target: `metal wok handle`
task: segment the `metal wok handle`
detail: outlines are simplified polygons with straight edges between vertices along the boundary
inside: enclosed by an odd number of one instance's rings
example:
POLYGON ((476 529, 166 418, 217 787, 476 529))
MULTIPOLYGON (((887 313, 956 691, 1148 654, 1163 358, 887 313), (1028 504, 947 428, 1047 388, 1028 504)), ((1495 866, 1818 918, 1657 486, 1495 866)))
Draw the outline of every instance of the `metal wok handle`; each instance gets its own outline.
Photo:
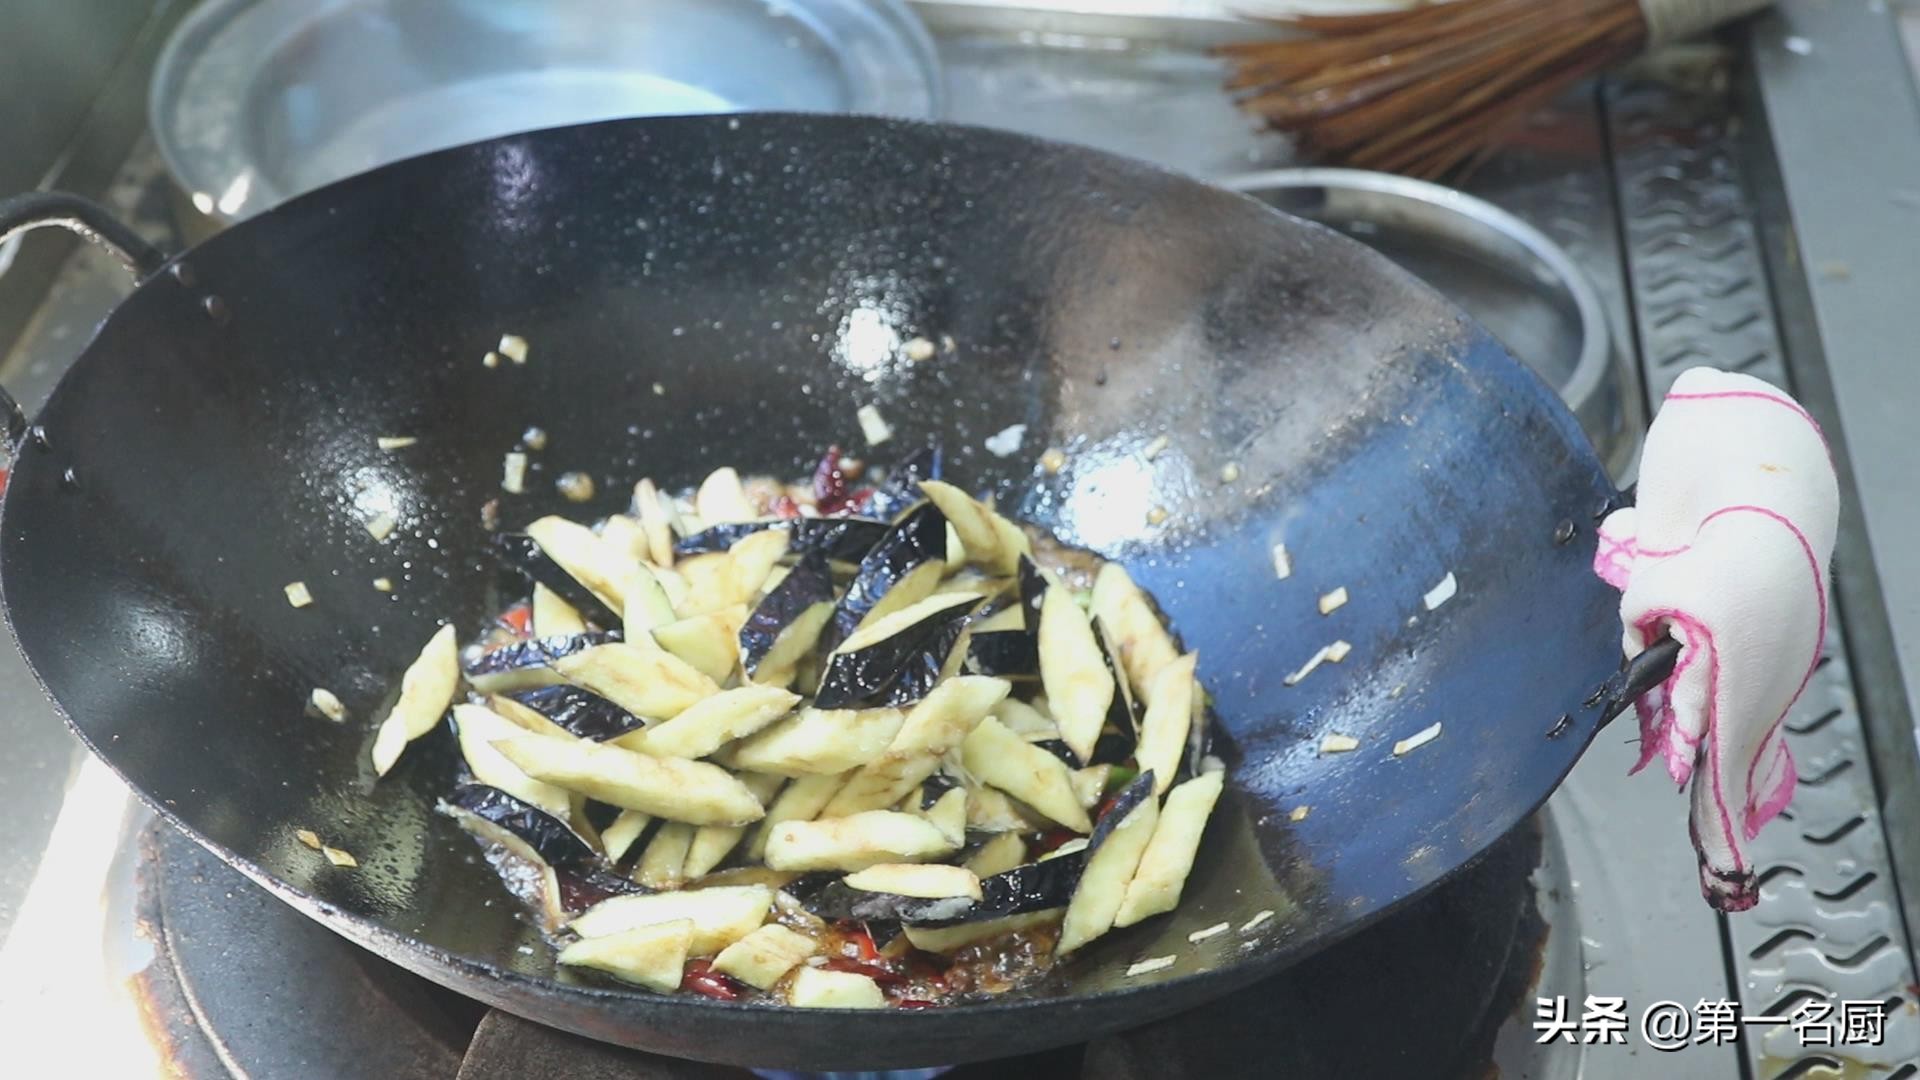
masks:
MULTIPOLYGON (((1608 723, 1642 695, 1665 681, 1675 670, 1682 644, 1674 638, 1663 638, 1629 660, 1624 660, 1618 672, 1595 690, 1584 703, 1588 706, 1602 709, 1602 724, 1608 723)), ((1638 485, 1629 485, 1598 508, 1594 516, 1597 521, 1616 509, 1634 505, 1638 485)))
MULTIPOLYGON (((108 250, 140 281, 159 271, 168 257, 99 204, 79 196, 60 192, 34 192, 0 200, 0 244, 20 233, 43 227, 63 227, 108 250)), ((4 422, 4 443, 9 451, 16 451, 29 425, 24 411, 15 399, 0 386, 0 422, 4 422)))

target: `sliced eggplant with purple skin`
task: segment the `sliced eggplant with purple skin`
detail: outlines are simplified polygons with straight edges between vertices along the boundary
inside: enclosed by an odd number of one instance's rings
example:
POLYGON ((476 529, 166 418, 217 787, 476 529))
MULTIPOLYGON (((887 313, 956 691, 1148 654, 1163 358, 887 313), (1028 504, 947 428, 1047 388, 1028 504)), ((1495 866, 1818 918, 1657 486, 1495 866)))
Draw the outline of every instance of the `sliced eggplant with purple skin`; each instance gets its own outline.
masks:
POLYGON ((970 674, 995 676, 1011 679, 1030 680, 1039 678, 1039 658, 1036 635, 1022 629, 981 632, 976 632, 970 636, 967 656, 963 670, 970 674))
POLYGON ((965 920, 980 902, 968 897, 926 898, 857 889, 838 879, 827 882, 802 901, 810 913, 829 920, 893 921, 915 925, 946 925, 965 920))
POLYGON ((759 603, 740 630, 738 638, 743 666, 749 678, 759 679, 763 671, 771 678, 786 673, 780 683, 790 682, 794 668, 816 645, 835 609, 835 591, 827 558, 819 552, 808 553, 759 603))
POLYGON ((944 795, 949 791, 962 786, 961 781, 943 772, 936 772, 922 781, 918 805, 923 810, 931 808, 944 795))
POLYGON ((472 834, 490 843, 496 843, 529 862, 556 868, 590 867, 604 863, 600 855, 565 822, 499 789, 482 784, 460 784, 438 808, 472 834))
POLYGON ((878 517, 890 519, 923 499, 918 486, 924 481, 943 479, 943 454, 940 446, 934 445, 917 450, 889 468, 885 481, 875 490, 867 507, 868 512, 878 517))
POLYGON ((535 687, 556 685, 564 680, 551 666, 556 660, 596 646, 622 640, 620 634, 602 631, 570 636, 530 639, 495 649, 463 662, 463 673, 471 687, 482 693, 505 693, 535 687))
POLYGON ((674 543, 675 556, 724 552, 746 536, 770 529, 780 529, 790 532, 788 555, 792 557, 818 552, 832 562, 856 565, 892 530, 889 522, 859 517, 822 517, 815 518, 773 519, 716 525, 674 543))
POLYGON ((846 592, 835 608, 830 622, 820 637, 826 649, 834 649, 870 619, 895 611, 930 595, 945 573, 947 519, 937 506, 927 503, 912 511, 862 560, 846 592))
POLYGON ((1134 694, 1121 661, 1116 639, 1103 620, 1097 616, 1090 620, 1108 670, 1115 684, 1115 691, 1099 741, 1090 757, 1089 764, 1122 762, 1130 755, 1138 741, 1142 716, 1142 706, 1134 694))
POLYGON ((1047 576, 1031 558, 1023 555, 1019 560, 1016 571, 1020 603, 1025 617, 1025 625, 1030 633, 1037 634, 1043 600, 1050 583, 1047 576))
POLYGON ((1048 752, 1065 764, 1070 770, 1077 770, 1083 767, 1084 763, 1062 739, 1049 739, 1031 740, 1030 745, 1048 752))
POLYGON ((607 899, 616 896, 641 894, 648 891, 645 887, 628 877, 604 866, 596 866, 554 868, 555 881, 562 911, 570 914, 582 912, 607 899))
POLYGON ((966 594, 936 596, 886 618, 852 636, 826 661, 814 703, 821 709, 865 708, 908 705, 925 697, 941 677, 949 655, 954 651, 965 629, 967 616, 981 598, 966 594))
POLYGON ((607 742, 645 727, 646 722, 609 700, 581 687, 564 684, 508 693, 506 699, 530 710, 572 736, 596 742, 607 742))
POLYGON ((533 584, 544 586, 587 618, 604 627, 613 628, 622 626, 622 614, 609 607, 601 598, 571 575, 548 555, 534 538, 524 533, 503 533, 492 536, 490 552, 501 565, 533 584))

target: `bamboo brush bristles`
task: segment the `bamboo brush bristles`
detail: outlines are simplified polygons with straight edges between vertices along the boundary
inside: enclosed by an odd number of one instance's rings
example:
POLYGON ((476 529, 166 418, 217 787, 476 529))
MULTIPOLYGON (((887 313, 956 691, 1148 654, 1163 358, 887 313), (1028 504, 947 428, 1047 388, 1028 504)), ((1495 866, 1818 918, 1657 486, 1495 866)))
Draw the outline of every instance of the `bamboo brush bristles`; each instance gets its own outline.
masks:
POLYGON ((1281 23, 1309 36, 1289 40, 1228 45, 1218 50, 1232 65, 1228 85, 1244 108, 1291 135, 1301 156, 1329 163, 1434 179, 1478 162, 1527 117, 1573 83, 1636 54, 1647 41, 1647 23, 1638 0, 1459 0, 1400 12, 1346 16, 1299 16, 1281 23))

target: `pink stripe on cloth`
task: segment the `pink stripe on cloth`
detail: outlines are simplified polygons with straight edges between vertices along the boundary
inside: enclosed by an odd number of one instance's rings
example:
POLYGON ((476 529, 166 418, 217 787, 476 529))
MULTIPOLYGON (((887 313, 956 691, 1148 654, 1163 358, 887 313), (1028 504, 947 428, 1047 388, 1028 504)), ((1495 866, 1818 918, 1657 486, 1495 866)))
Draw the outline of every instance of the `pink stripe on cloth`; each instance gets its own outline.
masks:
POLYGON ((1720 780, 1719 759, 1719 740, 1710 736, 1718 730, 1720 661, 1711 630, 1689 613, 1674 609, 1656 609, 1646 613, 1636 626, 1645 641, 1653 640, 1663 621, 1680 625, 1688 638, 1680 665, 1664 684, 1670 699, 1672 685, 1684 672, 1689 661, 1702 650, 1708 658, 1708 715, 1705 730, 1709 736, 1707 745, 1710 793, 1719 816, 1724 838, 1734 863, 1734 872, 1745 872, 1747 868, 1740 851, 1733 827, 1733 817, 1727 807, 1720 780), (1704 647, 1694 636, 1696 629, 1704 642, 1704 647))
POLYGON ((1767 401, 1784 407, 1797 414, 1811 426, 1831 462, 1833 457, 1831 448, 1817 420, 1800 404, 1785 397, 1760 391, 1722 391, 1679 393, 1669 393, 1662 401, 1693 401, 1739 399, 1755 399, 1767 401))

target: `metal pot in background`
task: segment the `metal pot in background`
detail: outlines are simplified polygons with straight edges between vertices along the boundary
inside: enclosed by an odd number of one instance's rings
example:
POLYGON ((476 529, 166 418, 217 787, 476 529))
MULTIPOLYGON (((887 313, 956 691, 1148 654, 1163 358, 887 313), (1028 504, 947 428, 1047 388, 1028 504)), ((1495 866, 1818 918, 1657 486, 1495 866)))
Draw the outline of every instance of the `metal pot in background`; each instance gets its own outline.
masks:
POLYGON ((903 0, 208 0, 177 27, 156 66, 150 98, 151 125, 160 151, 180 188, 181 220, 191 240, 333 180, 420 153, 516 132, 619 117, 763 110, 846 112, 936 119, 943 111, 942 79, 932 39, 903 0))

